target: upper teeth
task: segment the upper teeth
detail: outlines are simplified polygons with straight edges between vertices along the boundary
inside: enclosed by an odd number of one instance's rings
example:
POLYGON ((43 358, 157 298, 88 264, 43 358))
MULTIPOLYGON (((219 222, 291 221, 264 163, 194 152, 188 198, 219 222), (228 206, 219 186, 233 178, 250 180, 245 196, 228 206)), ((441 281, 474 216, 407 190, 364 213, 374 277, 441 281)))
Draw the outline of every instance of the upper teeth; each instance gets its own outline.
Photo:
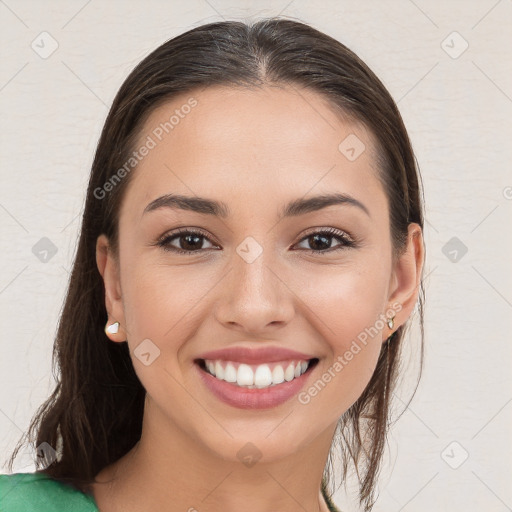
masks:
POLYGON ((249 388, 264 388, 288 381, 288 382, 301 375, 306 371, 309 365, 309 361, 301 361, 272 363, 257 365, 251 365, 229 361, 211 360, 205 360, 205 364, 208 372, 218 379, 249 388))

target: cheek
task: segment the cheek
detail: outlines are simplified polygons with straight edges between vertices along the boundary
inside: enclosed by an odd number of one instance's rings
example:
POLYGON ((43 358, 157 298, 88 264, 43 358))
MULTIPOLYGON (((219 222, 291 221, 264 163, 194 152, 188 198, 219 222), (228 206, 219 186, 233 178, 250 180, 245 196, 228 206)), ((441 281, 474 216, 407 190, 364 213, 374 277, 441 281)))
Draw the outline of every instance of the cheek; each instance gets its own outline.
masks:
POLYGON ((384 326, 381 315, 386 309, 385 301, 388 282, 385 269, 377 264, 356 264, 330 268, 303 276, 303 287, 299 297, 310 308, 317 318, 316 325, 322 328, 322 332, 332 351, 332 355, 342 353, 350 347, 352 340, 365 337, 361 333, 369 333, 367 341, 380 342, 381 338, 380 334, 384 326))
POLYGON ((316 401, 316 407, 322 408, 325 414, 331 416, 333 421, 347 410, 359 397, 370 380, 375 369, 382 345, 382 333, 385 326, 383 315, 386 309, 384 301, 387 283, 381 270, 375 265, 371 271, 354 271, 354 269, 330 273, 323 278, 318 273, 315 279, 316 286, 306 288, 306 295, 301 295, 301 299, 311 308, 310 321, 323 340, 328 352, 317 372, 316 378, 305 391, 301 398, 303 404, 316 401))
POLYGON ((128 332, 128 342, 135 372, 147 392, 160 403, 165 403, 171 395, 175 405, 180 404, 185 408, 189 399, 188 395, 183 393, 182 387, 179 383, 184 381, 188 367, 181 366, 179 362, 180 351, 194 335, 200 321, 197 316, 201 308, 199 307, 208 289, 204 274, 191 266, 174 268, 145 261, 141 258, 136 265, 126 265, 125 280, 123 287, 123 301, 128 332), (144 359, 145 352, 150 354, 144 359))
MULTIPOLYGON (((333 421, 347 410, 359 397, 372 376, 381 348, 384 322, 379 316, 386 310, 385 295, 388 283, 384 263, 366 258, 357 258, 336 264, 321 264, 315 263, 276 268, 280 278, 288 285, 276 288, 276 300, 289 301, 295 314, 289 318, 289 333, 305 336, 311 340, 311 349, 317 349, 322 360, 316 372, 316 377, 305 390, 311 406, 333 421)), ((237 292, 237 284, 227 280, 220 289, 217 285, 224 272, 204 264, 169 266, 139 257, 131 262, 126 260, 122 285, 130 348, 132 355, 143 340, 149 339, 159 348, 160 354, 148 368, 134 358, 134 368, 144 386, 151 395, 164 397, 172 394, 177 400, 186 399, 177 381, 186 383, 189 367, 180 363, 180 353, 184 359, 188 340, 192 340, 203 324, 212 326, 212 310, 237 292)))
POLYGON ((126 282, 123 287, 124 306, 130 333, 134 338, 142 336, 149 337, 173 339, 182 325, 186 325, 190 314, 206 292, 205 276, 191 266, 187 267, 183 266, 172 269, 168 266, 145 262, 142 260, 128 270, 126 282))

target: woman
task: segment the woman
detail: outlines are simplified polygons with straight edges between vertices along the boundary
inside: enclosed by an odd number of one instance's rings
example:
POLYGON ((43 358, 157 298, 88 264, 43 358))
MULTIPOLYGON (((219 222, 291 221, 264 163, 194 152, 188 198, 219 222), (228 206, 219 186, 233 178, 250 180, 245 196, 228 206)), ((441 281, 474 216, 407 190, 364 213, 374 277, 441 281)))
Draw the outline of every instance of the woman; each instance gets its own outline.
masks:
POLYGON ((37 442, 39 472, 0 476, 2 511, 35 510, 47 498, 47 510, 72 510, 126 511, 337 510, 331 500, 331 450, 341 450, 344 475, 353 461, 360 481, 360 502, 365 511, 372 508, 404 333, 416 303, 423 323, 423 220, 420 179, 409 139, 396 105, 380 81, 357 56, 336 40, 300 22, 275 18, 249 25, 239 22, 220 22, 197 27, 163 44, 142 61, 124 82, 107 117, 92 167, 79 243, 53 354, 60 369, 60 379, 50 399, 37 411, 28 433, 37 442))

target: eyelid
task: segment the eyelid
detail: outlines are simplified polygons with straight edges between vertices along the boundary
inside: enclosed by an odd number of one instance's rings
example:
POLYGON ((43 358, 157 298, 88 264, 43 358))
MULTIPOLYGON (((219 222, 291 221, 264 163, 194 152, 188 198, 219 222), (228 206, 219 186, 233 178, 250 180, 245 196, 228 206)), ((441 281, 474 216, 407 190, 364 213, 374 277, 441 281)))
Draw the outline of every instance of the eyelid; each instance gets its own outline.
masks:
POLYGON ((301 236, 303 237, 298 241, 302 241, 305 237, 318 233, 327 233, 334 236, 338 236, 346 239, 355 243, 357 241, 348 231, 337 228, 331 227, 327 227, 317 226, 307 229, 301 236))
POLYGON ((174 238, 183 233, 190 234, 197 234, 202 236, 210 241, 215 244, 219 245, 212 236, 202 229, 194 226, 178 228, 167 232, 157 239, 157 243, 162 242, 170 238, 174 238))

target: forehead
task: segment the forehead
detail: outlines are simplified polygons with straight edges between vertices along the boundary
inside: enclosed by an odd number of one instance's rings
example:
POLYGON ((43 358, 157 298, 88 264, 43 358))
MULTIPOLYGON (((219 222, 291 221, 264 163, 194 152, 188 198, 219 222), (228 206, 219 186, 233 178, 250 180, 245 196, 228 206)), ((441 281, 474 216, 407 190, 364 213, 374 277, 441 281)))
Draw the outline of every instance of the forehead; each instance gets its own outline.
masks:
POLYGON ((179 95, 155 109, 144 122, 135 149, 145 146, 151 147, 140 160, 134 172, 123 203, 131 205, 130 211, 135 216, 140 215, 148 202, 165 193, 184 193, 190 195, 236 197, 264 201, 281 197, 302 197, 310 191, 317 193, 335 190, 361 196, 379 195, 383 207, 383 191, 377 177, 374 137, 364 126, 339 115, 322 95, 295 86, 251 88, 216 86, 179 95), (144 203, 134 208, 133 203, 144 203))

